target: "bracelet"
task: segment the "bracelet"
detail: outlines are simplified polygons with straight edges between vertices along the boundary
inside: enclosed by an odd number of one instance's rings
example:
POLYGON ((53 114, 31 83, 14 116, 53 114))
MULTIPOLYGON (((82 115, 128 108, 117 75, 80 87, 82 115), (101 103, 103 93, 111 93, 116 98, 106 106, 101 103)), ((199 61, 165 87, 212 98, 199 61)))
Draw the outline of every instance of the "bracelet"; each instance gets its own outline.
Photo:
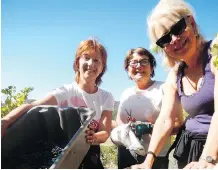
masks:
POLYGON ((149 151, 148 150, 147 155, 149 154, 153 155, 154 159, 158 158, 157 157, 155 153, 151 151, 149 151))
POLYGON ((217 163, 215 159, 214 160, 211 156, 207 156, 206 157, 202 157, 198 158, 201 159, 207 162, 208 163, 212 163, 210 164, 216 165, 217 163))

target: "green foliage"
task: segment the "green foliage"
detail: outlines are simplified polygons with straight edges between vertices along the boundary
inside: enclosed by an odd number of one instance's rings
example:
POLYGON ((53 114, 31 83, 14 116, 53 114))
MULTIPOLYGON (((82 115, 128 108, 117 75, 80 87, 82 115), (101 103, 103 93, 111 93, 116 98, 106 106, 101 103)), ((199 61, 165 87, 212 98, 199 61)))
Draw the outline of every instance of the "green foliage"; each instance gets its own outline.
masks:
POLYGON ((16 92, 16 87, 14 86, 9 86, 6 88, 1 90, 1 92, 5 98, 4 102, 3 104, 1 100, 1 117, 3 117, 9 113, 11 111, 24 103, 25 103, 26 100, 29 94, 34 88, 32 87, 27 87, 23 89, 19 92, 16 92))
MULTIPOLYGON (((211 50, 211 54, 215 59, 213 62, 214 66, 218 69, 218 42, 215 42, 212 47, 211 50)), ((218 34, 217 34, 215 39, 218 41, 218 34)))
POLYGON ((117 156, 117 146, 113 145, 111 146, 107 146, 101 145, 101 160, 104 167, 104 168, 109 169, 117 169, 117 164, 118 163, 117 156))
POLYGON ((183 115, 185 120, 187 118, 189 114, 187 112, 186 113, 184 109, 183 111, 183 115))
POLYGON ((151 47, 151 50, 156 54, 160 52, 161 50, 161 48, 159 46, 155 45, 151 47))
POLYGON ((112 120, 116 120, 117 112, 117 110, 114 110, 112 114, 112 120))

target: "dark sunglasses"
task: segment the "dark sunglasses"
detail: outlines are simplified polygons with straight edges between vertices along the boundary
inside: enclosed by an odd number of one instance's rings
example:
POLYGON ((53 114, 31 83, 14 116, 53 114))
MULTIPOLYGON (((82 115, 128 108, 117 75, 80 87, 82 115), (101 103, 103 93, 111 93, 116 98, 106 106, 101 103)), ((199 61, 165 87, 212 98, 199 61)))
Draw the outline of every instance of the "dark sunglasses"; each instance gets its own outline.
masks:
POLYGON ((161 37, 156 43, 156 44, 162 48, 163 48, 168 44, 170 43, 172 39, 171 35, 175 35, 177 36, 183 33, 185 30, 187 26, 185 19, 186 18, 181 18, 183 19, 180 19, 177 23, 172 26, 169 32, 161 37))

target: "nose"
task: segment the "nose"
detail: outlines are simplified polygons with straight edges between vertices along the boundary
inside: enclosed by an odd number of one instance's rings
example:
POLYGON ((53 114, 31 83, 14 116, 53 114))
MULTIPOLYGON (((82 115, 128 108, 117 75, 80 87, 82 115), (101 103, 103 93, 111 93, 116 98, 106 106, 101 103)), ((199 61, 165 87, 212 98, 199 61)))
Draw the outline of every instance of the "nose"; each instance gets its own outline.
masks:
POLYGON ((137 62, 136 67, 137 68, 141 67, 141 63, 139 62, 137 62))
POLYGON ((90 58, 87 63, 89 64, 87 65, 92 65, 93 64, 93 60, 90 58))
POLYGON ((173 35, 172 33, 171 38, 171 44, 176 44, 179 40, 179 38, 180 40, 179 35, 173 35))

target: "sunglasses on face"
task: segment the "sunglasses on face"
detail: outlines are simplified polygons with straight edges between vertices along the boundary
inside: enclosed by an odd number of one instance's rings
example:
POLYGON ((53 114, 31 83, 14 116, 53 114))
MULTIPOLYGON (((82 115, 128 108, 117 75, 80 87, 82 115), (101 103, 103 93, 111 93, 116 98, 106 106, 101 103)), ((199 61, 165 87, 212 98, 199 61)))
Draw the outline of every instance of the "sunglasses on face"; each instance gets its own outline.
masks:
POLYGON ((171 42, 172 38, 171 36, 173 35, 177 36, 182 34, 185 30, 187 26, 185 19, 186 18, 181 18, 183 19, 180 19, 177 23, 172 26, 169 32, 161 37, 156 43, 156 44, 162 48, 163 48, 169 44, 171 42))
POLYGON ((132 60, 129 62, 129 66, 133 68, 136 68, 139 63, 140 65, 141 66, 146 66, 150 64, 149 61, 150 60, 144 59, 142 60, 132 60))

